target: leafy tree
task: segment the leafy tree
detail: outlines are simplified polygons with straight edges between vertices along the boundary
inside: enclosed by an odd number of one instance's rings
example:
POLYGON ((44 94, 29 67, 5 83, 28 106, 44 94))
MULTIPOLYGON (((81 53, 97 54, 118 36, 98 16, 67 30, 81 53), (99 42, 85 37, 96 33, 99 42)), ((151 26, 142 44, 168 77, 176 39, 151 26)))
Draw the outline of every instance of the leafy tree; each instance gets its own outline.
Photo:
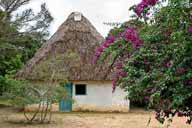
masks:
MULTIPOLYGON (((41 9, 39 13, 35 14, 32 9, 27 9, 21 12, 18 12, 18 9, 25 5, 30 3, 33 0, 1 0, 0 3, 0 12, 3 12, 4 14, 2 18, 1 17, 2 21, 10 23, 10 24, 16 28, 16 30, 21 30, 25 33, 28 33, 32 35, 36 38, 39 36, 39 39, 42 39, 42 37, 48 34, 48 28, 53 19, 46 7, 46 5, 44 2, 41 6, 41 9)), ((13 35, 11 35, 11 38, 13 38, 13 35)), ((12 34, 14 34, 13 32, 12 34)), ((22 34, 21 32, 20 34, 22 34)))
POLYGON ((149 106, 155 108, 156 112, 156 119, 163 123, 164 123, 165 119, 174 117, 175 115, 188 117, 187 123, 191 123, 192 119, 192 106, 191 102, 192 96, 192 73, 191 69, 192 53, 192 4, 190 0, 142 0, 141 2, 130 9, 137 13, 133 17, 134 22, 130 22, 112 30, 106 39, 96 51, 94 60, 105 58, 107 56, 113 57, 111 68, 113 69, 114 73, 113 84, 114 90, 116 85, 118 85, 129 92, 129 99, 137 101, 141 101, 145 100, 149 106))
POLYGON ((0 77, 0 87, 1 85, 5 85, 8 87, 2 86, 2 89, 6 89, 7 90, 2 90, 3 93, 2 98, 7 99, 11 105, 19 107, 24 109, 24 115, 27 121, 31 123, 32 122, 37 121, 41 123, 47 123, 51 122, 52 114, 52 105, 61 101, 61 99, 65 100, 67 102, 72 102, 71 96, 65 91, 63 87, 68 81, 64 79, 68 79, 68 74, 62 75, 61 77, 57 70, 63 68, 63 60, 72 60, 79 57, 77 54, 70 50, 68 50, 65 55, 61 54, 58 54, 56 51, 51 54, 48 61, 44 61, 37 67, 35 68, 40 69, 39 72, 34 72, 37 73, 36 75, 48 76, 49 77, 43 77, 42 81, 37 83, 29 81, 19 81, 10 79, 6 77, 0 77), (37 105, 37 108, 32 112, 34 113, 27 113, 26 109, 31 105, 37 105), (59 78, 63 78, 60 81, 59 78))
MULTIPOLYGON (((27 9, 22 11, 18 11, 18 9, 30 3, 33 0, 0 0, 0 61, 0 76, 6 77, 9 76, 14 75, 18 69, 22 67, 30 58, 32 58, 37 49, 40 47, 48 35, 49 34, 48 29, 53 19, 49 11, 48 11, 45 3, 41 5, 41 9, 39 13, 34 13, 32 9, 27 9)), ((8 86, 1 84, 1 88, 3 86, 8 86)), ((0 89, 3 90, 5 89, 0 89)))
POLYGON ((41 84, 36 84, 25 81, 17 81, 10 79, 8 79, 5 81, 7 86, 9 86, 6 91, 4 91, 2 98, 4 99, 8 99, 8 103, 13 106, 23 109, 23 113, 26 120, 31 123, 35 121, 37 121, 41 123, 47 123, 51 122, 52 116, 52 104, 57 103, 62 99, 64 99, 70 102, 72 99, 69 97, 68 96, 66 92, 63 88, 63 86, 60 86, 50 80, 45 83, 41 84), (33 105, 33 108, 36 110, 27 111, 26 112, 27 108, 31 105, 33 105), (34 107, 35 104, 38 107, 34 107))
POLYGON ((0 66, 0 75, 10 74, 15 73, 15 72, 11 70, 16 70, 20 67, 15 65, 12 59, 13 58, 17 58, 17 61, 22 61, 19 63, 24 63, 32 57, 36 51, 42 44, 42 43, 48 35, 48 28, 53 19, 46 7, 45 3, 41 5, 41 9, 39 13, 35 14, 32 9, 27 9, 21 12, 17 10, 27 4, 33 0, 1 0, 0 3, 0 49, 2 54, 0 55, 1 61, 2 59, 0 66))

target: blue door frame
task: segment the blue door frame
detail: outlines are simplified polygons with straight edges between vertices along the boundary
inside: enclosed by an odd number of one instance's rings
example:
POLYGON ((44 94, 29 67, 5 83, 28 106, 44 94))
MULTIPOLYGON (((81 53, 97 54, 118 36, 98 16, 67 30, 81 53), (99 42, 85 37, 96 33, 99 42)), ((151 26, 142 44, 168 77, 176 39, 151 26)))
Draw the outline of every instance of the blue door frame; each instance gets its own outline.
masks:
POLYGON ((67 83, 64 85, 63 86, 66 93, 66 98, 62 99, 59 104, 59 111, 63 112, 67 112, 72 111, 72 92, 73 88, 72 83, 67 83))

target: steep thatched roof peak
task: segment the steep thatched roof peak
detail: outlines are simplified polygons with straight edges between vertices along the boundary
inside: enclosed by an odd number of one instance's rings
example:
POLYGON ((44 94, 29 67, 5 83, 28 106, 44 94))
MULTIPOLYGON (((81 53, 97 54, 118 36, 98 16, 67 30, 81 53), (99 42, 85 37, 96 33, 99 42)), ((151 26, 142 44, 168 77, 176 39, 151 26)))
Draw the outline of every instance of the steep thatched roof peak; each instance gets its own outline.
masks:
MULTIPOLYGON (((86 17, 84 17, 82 13, 78 12, 72 12, 68 17, 66 21, 59 27, 57 31, 54 35, 53 37, 58 34, 60 33, 64 34, 67 31, 77 32, 90 33, 95 37, 99 39, 100 40, 104 39, 103 38, 99 32, 98 34, 98 32, 95 28, 86 17), (75 18, 78 15, 80 15, 81 18, 76 21, 75 18)), ((60 39, 57 35, 56 37, 58 41, 60 39)))
MULTIPOLYGON (((94 65, 91 62, 95 49, 103 40, 103 37, 97 31, 87 18, 85 18, 82 14, 77 12, 72 12, 68 17, 66 21, 61 25, 53 36, 40 48, 32 59, 27 63, 25 67, 16 74, 16 78, 19 78, 31 80, 45 80, 50 79, 54 71, 54 80, 62 80, 66 79, 73 80, 104 80, 104 77, 107 72, 107 68, 104 64, 100 64, 94 65)), ((107 77, 106 80, 110 80, 110 77, 107 77)))

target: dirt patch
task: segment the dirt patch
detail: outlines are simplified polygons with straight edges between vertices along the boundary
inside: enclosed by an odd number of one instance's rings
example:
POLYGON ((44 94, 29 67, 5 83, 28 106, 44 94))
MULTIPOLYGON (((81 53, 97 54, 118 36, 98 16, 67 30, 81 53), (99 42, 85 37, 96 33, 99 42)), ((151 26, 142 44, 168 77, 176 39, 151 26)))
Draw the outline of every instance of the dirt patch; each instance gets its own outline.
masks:
MULTIPOLYGON (((132 110, 128 113, 76 113, 78 112, 72 113, 58 113, 54 114, 53 118, 53 122, 50 124, 28 124, 24 122, 23 123, 24 118, 22 113, 20 113, 13 111, 12 110, 3 108, 5 109, 0 109, 0 114, 1 112, 0 119, 0 128, 146 128, 147 123, 151 115, 152 118, 151 121, 149 128, 164 128, 166 127, 162 125, 157 122, 154 118, 154 113, 151 113, 140 109, 136 109, 132 110)), ((186 119, 184 118, 175 118, 170 128, 192 128, 192 125, 186 125, 185 123, 186 119)))

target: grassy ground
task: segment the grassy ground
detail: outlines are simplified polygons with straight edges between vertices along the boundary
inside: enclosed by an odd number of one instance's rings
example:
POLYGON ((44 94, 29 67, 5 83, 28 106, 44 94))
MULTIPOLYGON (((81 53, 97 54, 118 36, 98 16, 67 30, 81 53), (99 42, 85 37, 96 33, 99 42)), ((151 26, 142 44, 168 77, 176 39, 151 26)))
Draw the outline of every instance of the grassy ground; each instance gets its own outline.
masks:
MULTIPOLYGON (((24 118, 22 113, 19 113, 15 111, 10 108, 0 108, 0 128, 147 128, 146 126, 149 119, 150 115, 152 115, 151 123, 149 127, 150 128, 165 128, 165 127, 158 123, 154 118, 154 113, 147 112, 143 110, 137 109, 132 110, 128 113, 55 113, 53 116, 53 122, 50 124, 27 124, 23 122, 24 118)), ((173 123, 170 128, 192 128, 192 126, 186 125, 185 123, 185 119, 183 118, 175 118, 173 123)))
POLYGON ((0 98, 0 106, 2 106, 9 105, 8 100, 0 98))

